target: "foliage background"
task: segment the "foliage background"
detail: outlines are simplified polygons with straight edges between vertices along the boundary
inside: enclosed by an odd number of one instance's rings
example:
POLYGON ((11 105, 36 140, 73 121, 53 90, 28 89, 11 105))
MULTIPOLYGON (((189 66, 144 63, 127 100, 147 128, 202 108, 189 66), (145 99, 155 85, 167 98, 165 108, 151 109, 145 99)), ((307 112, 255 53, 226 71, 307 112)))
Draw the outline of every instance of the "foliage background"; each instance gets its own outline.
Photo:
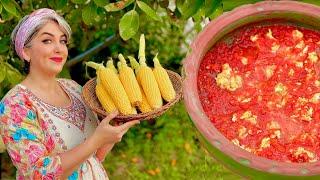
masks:
MULTIPOLYGON (((181 62, 188 50, 188 45, 205 24, 221 14, 243 4, 254 3, 261 0, 142 0, 149 8, 141 8, 141 1, 131 0, 116 1, 112 0, 44 0, 37 1, 27 0, 0 0, 0 98, 2 98, 8 90, 21 81, 26 74, 23 71, 23 62, 15 55, 10 46, 10 35, 14 27, 23 16, 38 8, 47 7, 54 9, 66 19, 73 31, 72 40, 69 45, 69 59, 60 77, 72 78, 82 85, 91 77, 95 76, 93 71, 86 71, 83 62, 88 60, 97 62, 106 61, 107 57, 112 57, 116 59, 118 52, 127 55, 137 55, 139 38, 140 34, 144 33, 146 37, 146 55, 149 60, 158 52, 161 63, 168 69, 180 72, 181 62), (136 11, 138 17, 128 16, 128 12, 136 11), (124 6, 114 7, 116 2, 124 3, 124 6)), ((121 142, 117 144, 105 160, 104 165, 108 172, 110 179, 240 179, 240 177, 231 172, 215 161, 201 145, 197 137, 197 131, 189 118, 182 101, 155 121, 145 122, 131 129, 125 136, 121 142)), ((15 169, 6 153, 2 153, 1 158, 1 174, 0 179, 13 179, 15 175, 15 169)), ((306 2, 320 5, 320 1, 314 0, 302 0, 306 2)))

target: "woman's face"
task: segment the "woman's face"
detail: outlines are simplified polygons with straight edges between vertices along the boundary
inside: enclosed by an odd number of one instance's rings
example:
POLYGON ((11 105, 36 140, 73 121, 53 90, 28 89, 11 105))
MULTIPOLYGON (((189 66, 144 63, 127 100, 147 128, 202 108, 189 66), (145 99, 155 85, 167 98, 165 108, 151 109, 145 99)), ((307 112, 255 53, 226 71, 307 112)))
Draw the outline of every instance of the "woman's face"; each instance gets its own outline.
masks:
POLYGON ((30 72, 35 71, 39 73, 43 73, 51 76, 54 75, 54 76, 60 73, 66 61, 68 55, 67 42, 67 38, 57 23, 53 21, 48 21, 39 31, 36 35, 31 41, 29 47, 24 48, 25 57, 30 63, 30 72))

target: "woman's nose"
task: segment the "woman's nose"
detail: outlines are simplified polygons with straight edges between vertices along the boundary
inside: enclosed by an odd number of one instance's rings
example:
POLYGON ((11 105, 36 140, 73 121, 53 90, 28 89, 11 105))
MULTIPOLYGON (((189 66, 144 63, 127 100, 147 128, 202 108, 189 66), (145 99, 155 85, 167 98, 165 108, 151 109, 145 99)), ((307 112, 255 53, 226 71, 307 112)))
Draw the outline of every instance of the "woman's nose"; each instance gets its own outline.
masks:
POLYGON ((54 45, 54 49, 56 53, 58 53, 62 51, 64 47, 65 46, 61 43, 59 42, 61 41, 57 41, 54 45))

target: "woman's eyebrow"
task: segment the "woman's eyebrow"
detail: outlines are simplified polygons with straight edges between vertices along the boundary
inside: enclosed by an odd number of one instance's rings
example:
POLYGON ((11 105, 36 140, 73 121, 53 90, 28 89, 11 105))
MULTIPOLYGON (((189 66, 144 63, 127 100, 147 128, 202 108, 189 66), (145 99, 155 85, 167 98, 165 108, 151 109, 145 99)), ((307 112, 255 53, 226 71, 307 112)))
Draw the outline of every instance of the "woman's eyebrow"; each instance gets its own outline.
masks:
MULTIPOLYGON (((53 37, 55 36, 51 33, 47 32, 44 32, 40 34, 42 35, 40 36, 44 35, 48 35, 53 37)), ((68 37, 64 34, 63 34, 59 37, 68 37)))
POLYGON ((54 35, 48 32, 44 32, 40 34, 42 35, 40 36, 45 35, 54 36, 54 35))

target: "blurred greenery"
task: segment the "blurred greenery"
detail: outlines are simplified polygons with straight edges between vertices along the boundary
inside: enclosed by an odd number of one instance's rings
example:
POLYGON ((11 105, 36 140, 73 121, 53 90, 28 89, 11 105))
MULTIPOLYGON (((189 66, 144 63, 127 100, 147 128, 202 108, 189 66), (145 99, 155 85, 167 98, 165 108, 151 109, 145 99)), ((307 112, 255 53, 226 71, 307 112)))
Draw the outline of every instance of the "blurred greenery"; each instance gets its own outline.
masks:
POLYGON ((231 179, 235 180, 241 178, 234 174, 215 161, 201 145, 196 135, 196 130, 188 116, 183 103, 179 103, 172 108, 153 123, 143 121, 140 125, 129 130, 120 143, 116 145, 110 154, 106 158, 104 165, 111 179, 231 179))
MULTIPOLYGON (((253 3, 261 0, 188 0, 184 1, 176 0, 145 0, 141 1, 133 0, 118 1, 112 0, 44 0, 39 1, 25 0, 0 0, 0 99, 4 96, 7 91, 22 80, 26 74, 23 71, 23 63, 15 54, 10 46, 10 35, 14 27, 23 16, 39 8, 46 7, 53 8, 68 21, 73 31, 72 39, 69 45, 69 54, 68 63, 72 62, 79 55, 85 56, 81 60, 65 68, 60 76, 74 79, 82 85, 96 74, 90 69, 87 73, 82 62, 88 60, 97 62, 106 61, 108 57, 116 58, 119 53, 126 55, 138 55, 139 34, 144 33, 146 38, 146 57, 150 66, 150 61, 155 54, 159 53, 159 59, 165 68, 180 72, 181 62, 188 50, 188 45, 197 33, 202 30, 205 18, 214 19, 222 13, 244 4, 253 3), (116 38, 109 45, 98 52, 92 53, 87 53, 89 49, 96 47, 112 35, 116 38), (131 22, 132 16, 127 12, 133 12, 138 15, 138 21, 131 22)), ((201 145, 196 135, 196 130, 188 116, 182 102, 154 121, 144 122, 138 126, 131 129, 123 138, 122 142, 117 144, 105 160, 104 165, 108 172, 110 179, 239 179, 240 177, 234 174, 215 161, 201 145)), ((1 174, 0 179, 13 179, 15 175, 15 169, 6 153, 2 153, 1 158, 1 174)), ((320 5, 318 0, 301 0, 306 2, 320 5)))

